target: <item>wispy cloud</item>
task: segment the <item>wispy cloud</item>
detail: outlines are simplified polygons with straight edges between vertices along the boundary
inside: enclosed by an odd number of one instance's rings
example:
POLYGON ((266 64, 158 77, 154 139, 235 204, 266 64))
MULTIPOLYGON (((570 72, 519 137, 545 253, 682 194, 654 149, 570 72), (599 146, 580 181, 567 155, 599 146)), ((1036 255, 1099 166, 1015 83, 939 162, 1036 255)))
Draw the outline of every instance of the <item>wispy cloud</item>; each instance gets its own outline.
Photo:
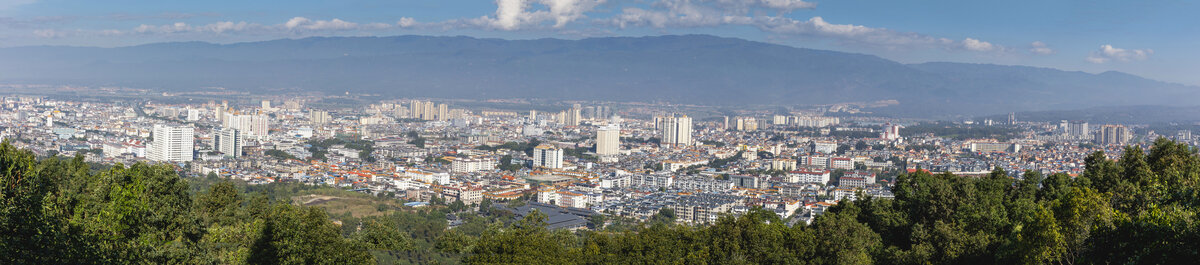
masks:
POLYGON ((1127 49, 1117 48, 1107 44, 1102 46, 1097 50, 1092 52, 1086 59, 1089 62, 1097 64, 1107 63, 1113 61, 1124 62, 1145 60, 1155 52, 1150 49, 1127 49))
POLYGON ((118 36, 141 35, 214 34, 257 34, 280 35, 302 35, 312 33, 320 33, 366 31, 413 27, 419 25, 413 18, 403 18, 394 24, 380 23, 359 23, 342 20, 337 18, 326 20, 311 19, 303 17, 295 17, 283 23, 267 25, 257 23, 225 21, 199 25, 194 25, 183 22, 178 22, 167 24, 143 24, 131 29, 85 30, 66 31, 51 29, 38 29, 33 31, 34 36, 42 38, 59 38, 73 36, 118 36))
POLYGON ((1043 55, 1053 54, 1054 50, 1050 48, 1044 43, 1040 41, 1035 41, 1030 44, 1030 48, 1029 50, 1031 53, 1043 55))
POLYGON ((624 8, 621 13, 611 18, 599 21, 619 28, 644 27, 662 28, 685 27, 711 27, 728 25, 751 26, 769 33, 830 39, 845 43, 893 48, 904 48, 921 47, 982 52, 996 52, 1007 50, 1003 46, 972 38, 966 38, 960 41, 921 34, 852 24, 836 24, 828 22, 820 16, 814 16, 807 20, 798 20, 782 15, 801 8, 816 8, 814 3, 800 1, 744 0, 691 1, 685 0, 660 0, 652 5, 651 9, 632 7, 624 8), (778 11, 779 15, 764 15, 765 11, 778 11))

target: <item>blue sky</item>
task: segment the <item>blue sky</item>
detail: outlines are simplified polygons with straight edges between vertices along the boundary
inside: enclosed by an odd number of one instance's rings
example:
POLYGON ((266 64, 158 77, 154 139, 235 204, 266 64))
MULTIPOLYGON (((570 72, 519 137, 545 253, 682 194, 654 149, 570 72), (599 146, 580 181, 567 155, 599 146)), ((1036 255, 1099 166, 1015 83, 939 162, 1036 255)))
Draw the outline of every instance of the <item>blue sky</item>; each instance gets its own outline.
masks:
POLYGON ((906 63, 945 61, 1039 66, 1091 72, 1120 71, 1171 82, 1200 85, 1200 53, 1196 47, 1200 42, 1199 4, 1192 1, 1167 0, 1123 1, 1072 1, 828 0, 439 0, 241 1, 41 0, 0 0, 0 47, 37 45, 124 46, 167 41, 200 41, 224 43, 316 36, 460 35, 511 39, 662 35, 667 34, 708 34, 811 48, 871 54, 906 63))

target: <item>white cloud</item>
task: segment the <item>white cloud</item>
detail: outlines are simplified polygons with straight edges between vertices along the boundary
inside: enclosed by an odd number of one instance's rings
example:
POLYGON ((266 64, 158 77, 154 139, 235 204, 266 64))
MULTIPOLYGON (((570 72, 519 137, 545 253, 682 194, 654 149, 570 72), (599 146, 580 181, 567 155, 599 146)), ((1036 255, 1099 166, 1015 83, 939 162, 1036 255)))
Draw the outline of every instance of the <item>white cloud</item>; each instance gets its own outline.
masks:
POLYGON ((33 32, 36 37, 43 38, 56 38, 65 37, 69 35, 68 33, 52 29, 38 29, 33 32))
POLYGON ((418 22, 414 19, 410 17, 403 17, 396 23, 398 27, 405 28, 413 27, 418 25, 418 22))
POLYGON ((167 34, 185 32, 191 31, 194 29, 189 25, 182 22, 175 22, 177 23, 166 25, 149 25, 143 24, 133 29, 133 31, 137 33, 148 34, 146 33, 159 34, 167 34))
POLYGON ((1054 50, 1050 48, 1044 43, 1040 41, 1035 41, 1030 44, 1031 47, 1029 51, 1035 54, 1039 54, 1044 55, 1053 54, 1054 50))
POLYGON ((361 25, 359 23, 349 22, 336 18, 329 20, 313 20, 303 17, 294 17, 282 25, 290 30, 330 31, 339 31, 360 29, 364 27, 368 28, 377 27, 375 24, 361 25))
POLYGON ((486 16, 473 19, 448 22, 452 24, 457 24, 509 31, 535 26, 541 26, 547 22, 553 22, 551 26, 555 28, 563 28, 569 23, 585 17, 585 13, 592 11, 595 7, 605 2, 605 0, 496 0, 497 9, 493 17, 486 16))
POLYGON ((996 50, 996 46, 988 42, 982 41, 975 39, 971 38, 967 38, 962 41, 963 47, 968 50, 986 52, 996 50))
POLYGON ((761 0, 761 3, 765 6, 769 8, 784 10, 789 11, 796 9, 811 9, 816 7, 815 3, 798 0, 761 0))
POLYGON ((654 4, 655 9, 645 9, 632 7, 623 9, 621 13, 601 22, 621 28, 644 26, 659 28, 682 27, 710 27, 726 25, 754 26, 766 32, 787 35, 829 38, 848 43, 880 46, 888 48, 909 47, 931 47, 952 50, 963 50, 981 52, 1001 52, 1006 50, 1003 46, 972 38, 956 41, 945 38, 939 38, 916 33, 894 31, 884 28, 877 28, 860 25, 830 23, 820 16, 813 17, 807 20, 797 20, 783 16, 760 15, 747 7, 753 5, 788 9, 801 8, 812 8, 815 4, 799 1, 745 0, 718 0, 711 2, 684 0, 661 0, 654 4))
POLYGON ((1101 45, 1099 50, 1093 52, 1085 59, 1089 62, 1097 64, 1101 64, 1113 61, 1124 62, 1145 60, 1155 52, 1150 49, 1128 49, 1116 48, 1111 45, 1101 45))

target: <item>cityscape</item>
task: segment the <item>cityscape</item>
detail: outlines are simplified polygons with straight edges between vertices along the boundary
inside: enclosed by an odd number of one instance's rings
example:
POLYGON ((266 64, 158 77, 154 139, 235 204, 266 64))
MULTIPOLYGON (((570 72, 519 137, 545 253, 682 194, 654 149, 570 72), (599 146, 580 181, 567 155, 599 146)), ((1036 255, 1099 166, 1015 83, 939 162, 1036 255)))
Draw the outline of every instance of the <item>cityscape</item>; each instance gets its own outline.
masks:
POLYGON ((31 0, 0 3, 0 264, 1194 264, 1200 256, 1200 148, 1200 82, 1193 73, 1200 53, 1178 46, 1194 43, 1190 15, 1197 7, 1186 3, 1095 3, 1086 7, 1048 3, 1042 11, 991 3, 831 3, 795 0, 641 1, 595 0, 399 1, 196 3, 106 3, 31 0))

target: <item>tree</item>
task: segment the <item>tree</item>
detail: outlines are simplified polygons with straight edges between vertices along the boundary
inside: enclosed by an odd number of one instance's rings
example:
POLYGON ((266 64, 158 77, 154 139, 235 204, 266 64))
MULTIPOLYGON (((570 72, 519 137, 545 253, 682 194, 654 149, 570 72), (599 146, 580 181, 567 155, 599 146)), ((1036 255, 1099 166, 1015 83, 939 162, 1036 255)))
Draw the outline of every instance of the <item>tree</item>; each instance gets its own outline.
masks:
MULTIPOLYGON (((252 264, 369 264, 374 263, 374 258, 366 250, 367 246, 354 243, 343 238, 337 227, 328 221, 328 217, 322 210, 315 208, 301 208, 285 204, 278 204, 273 206, 270 214, 258 228, 248 252, 247 263, 252 264)), ((363 236, 369 240, 374 236, 363 236)))
POLYGON ((222 181, 210 187, 208 192, 198 196, 196 202, 197 212, 200 218, 207 224, 214 224, 229 225, 239 221, 238 215, 241 209, 242 199, 240 193, 234 185, 228 181, 222 181))
POLYGON ((466 205, 461 201, 463 200, 458 200, 456 199, 455 201, 449 204, 449 209, 454 212, 460 212, 466 209, 466 205))
POLYGON ((372 219, 364 223, 362 229, 355 233, 354 238, 358 243, 366 244, 367 248, 374 250, 399 251, 404 251, 414 249, 413 243, 408 234, 399 230, 398 226, 386 220, 378 220, 372 219))

